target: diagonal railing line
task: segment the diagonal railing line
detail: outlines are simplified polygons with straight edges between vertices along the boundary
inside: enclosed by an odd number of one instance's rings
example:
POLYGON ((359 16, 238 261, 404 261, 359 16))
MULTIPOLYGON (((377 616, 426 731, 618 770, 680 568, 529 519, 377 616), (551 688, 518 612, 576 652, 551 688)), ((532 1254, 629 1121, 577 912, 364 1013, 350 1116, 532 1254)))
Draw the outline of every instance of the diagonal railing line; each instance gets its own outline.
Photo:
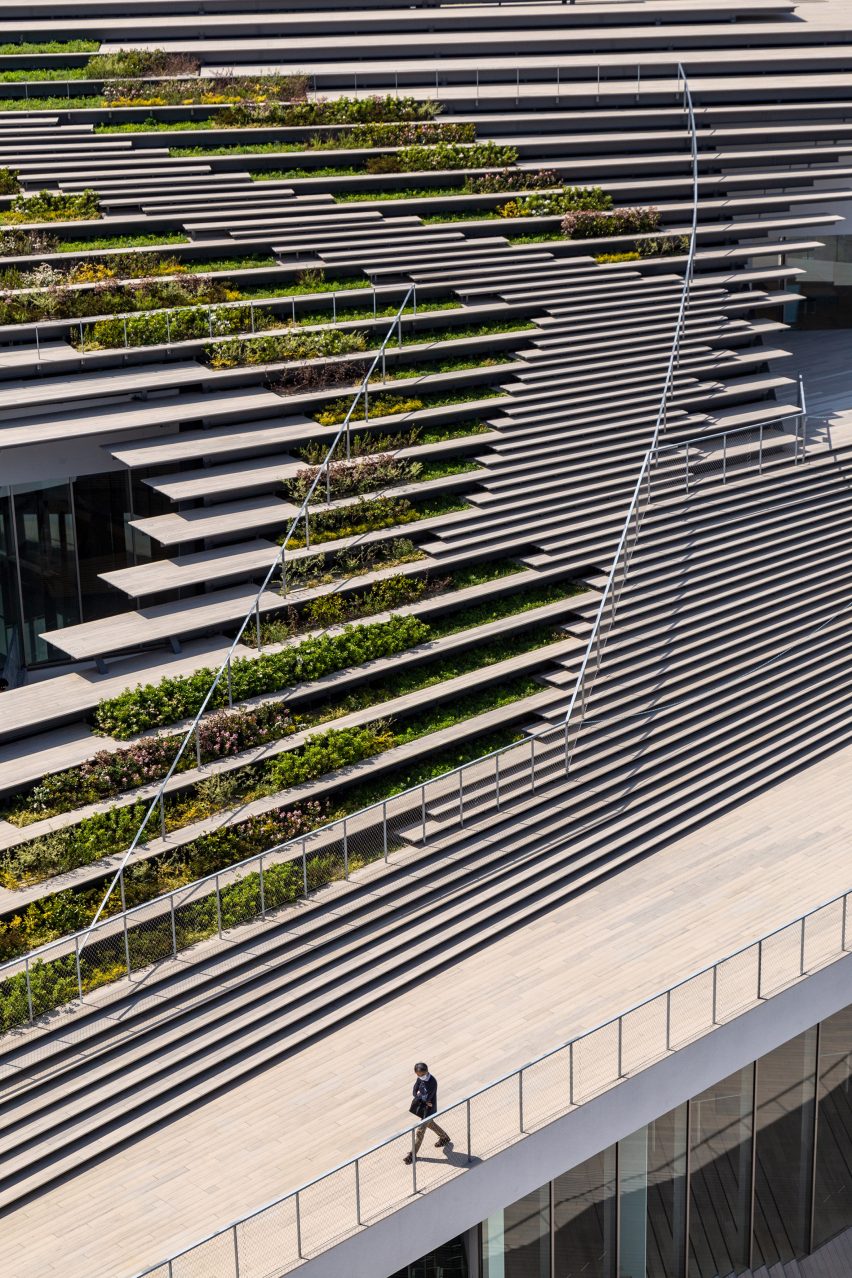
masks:
MULTIPOLYGON (((497 1150, 547 1125, 626 1079, 668 1058, 671 1054, 849 953, 849 906, 852 890, 846 890, 699 970, 470 1093, 431 1117, 464 1121, 466 1162, 449 1169, 458 1173, 495 1151, 489 1123, 507 1103, 517 1115, 517 1130, 498 1139, 497 1150), (524 1119, 524 1081, 540 1069, 555 1059, 559 1062, 557 1093, 544 1117, 531 1124, 524 1119), (605 1062, 585 1095, 579 1076, 580 1047, 598 1041, 605 1062), (485 1128, 481 1155, 476 1153, 472 1116, 472 1103, 485 1095, 495 1099, 483 1108, 485 1128), (820 933, 816 944, 808 923, 829 916, 831 943, 827 944, 820 933), (678 996, 695 991, 698 1013, 690 1005, 681 1019, 678 996), (646 1023, 638 1018, 654 1008, 650 1022, 657 1041, 648 1049, 646 1023), (730 988, 735 980, 746 985, 729 1004, 730 988), (640 1030, 635 1030, 639 1053, 634 1060, 634 1023, 639 1019, 640 1030), (789 938, 789 946, 781 947, 780 938, 789 938), (500 1089, 513 1099, 506 1103, 500 1089), (750 958, 744 977, 740 970, 750 958), (809 945, 817 946, 812 957, 809 945)), ((381 1171, 384 1200, 372 1214, 378 1220, 449 1178, 441 1175, 431 1185, 417 1184, 417 1152, 412 1153, 410 1182, 385 1190, 389 1151, 413 1148, 417 1124, 398 1132, 283 1195, 278 1196, 137 1274, 135 1278, 171 1277, 176 1260, 195 1254, 211 1278, 239 1278, 241 1248, 246 1246, 244 1230, 252 1225, 251 1245, 257 1246, 257 1227, 267 1212, 280 1272, 287 1272, 372 1223, 362 1215, 363 1188, 369 1183, 371 1160, 381 1171), (316 1226, 305 1207, 305 1196, 324 1182, 334 1183, 334 1223, 322 1239, 312 1243, 310 1225, 316 1226), (222 1268, 222 1258, 231 1251, 215 1247, 217 1241, 230 1235, 233 1242, 233 1267, 222 1268), (279 1209, 292 1202, 298 1226, 293 1237, 279 1209), (353 1173, 351 1188, 341 1175, 351 1168, 353 1173), (207 1259, 202 1249, 214 1244, 207 1259)))
POLYGON ((305 546, 310 548, 309 506, 321 479, 325 478, 327 499, 330 499, 330 468, 341 440, 345 439, 347 461, 350 456, 350 422, 361 398, 368 396, 368 384, 398 326, 401 334, 402 315, 411 299, 416 311, 416 284, 412 284, 407 290, 369 367, 362 378, 343 421, 313 479, 258 590, 249 606, 236 634, 214 677, 198 711, 186 730, 171 765, 150 802, 131 843, 124 853, 93 918, 77 947, 78 956, 86 944, 93 929, 98 923, 116 887, 120 886, 122 913, 126 910, 124 871, 131 856, 140 843, 151 819, 159 807, 161 832, 165 835, 165 818, 164 805, 166 788, 194 735, 200 764, 200 724, 223 677, 227 679, 229 705, 232 705, 231 684, 231 662, 237 646, 250 623, 255 620, 257 648, 262 651, 260 609, 262 596, 277 573, 281 575, 282 589, 286 591, 286 548, 303 518, 305 527, 305 546))
POLYGON ((582 726, 614 617, 619 595, 639 532, 644 508, 641 503, 643 489, 648 492, 649 467, 667 423, 668 406, 680 357, 680 351, 691 293, 697 244, 699 187, 697 129, 691 92, 687 75, 682 63, 677 63, 678 82, 682 87, 689 132, 692 175, 692 210, 690 240, 674 334, 666 370, 660 402, 650 446, 643 460, 625 517, 620 536, 564 720, 566 772, 569 768, 582 726))

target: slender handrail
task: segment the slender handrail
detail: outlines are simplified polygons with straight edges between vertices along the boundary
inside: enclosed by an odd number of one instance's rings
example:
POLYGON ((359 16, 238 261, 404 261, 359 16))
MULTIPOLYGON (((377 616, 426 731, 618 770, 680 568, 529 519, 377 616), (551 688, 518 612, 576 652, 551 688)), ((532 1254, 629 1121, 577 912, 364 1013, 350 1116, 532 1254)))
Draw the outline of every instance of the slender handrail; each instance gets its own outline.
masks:
MULTIPOLYGON (((631 1017, 661 1000, 665 1001, 665 1037, 658 1056, 650 1057, 645 1064, 652 1065, 676 1050, 671 1037, 672 995, 711 975, 713 995, 712 1017, 703 1032, 708 1032, 728 1018, 719 1016, 716 1004, 719 972, 728 964, 756 950, 756 985, 752 1004, 764 1001, 774 990, 764 990, 763 952, 772 940, 795 928, 800 930, 792 973, 777 983, 775 989, 782 989, 805 977, 811 969, 806 966, 804 955, 808 920, 841 904, 838 948, 830 953, 821 952, 817 968, 835 961, 847 952, 848 904, 852 889, 847 889, 780 926, 627 1008, 618 1014, 569 1039, 477 1089, 432 1116, 438 1120, 464 1107, 469 1115, 472 1102, 514 1080, 521 1082, 526 1073, 551 1058, 613 1027, 617 1027, 620 1044, 625 1023, 631 1017)), ((272 1199, 138 1273, 135 1278, 160 1275, 178 1259, 229 1233, 236 1235, 237 1228, 290 1200, 296 1201, 310 1189, 350 1168, 357 1170, 370 1156, 388 1149, 414 1132, 419 1124, 413 1124, 282 1195, 272 1199)), ((574 1100, 571 1068, 561 1111, 551 1116, 551 1121, 583 1103, 582 1099, 574 1100)), ((627 1077, 619 1051, 619 1071, 609 1082, 603 1080, 603 1089, 627 1077)), ((696 1036, 694 1024, 690 1024, 689 1041, 696 1036)), ((734 1014, 745 1009, 747 1005, 737 1006, 734 1014)), ((521 1123, 518 1137, 526 1135, 521 1123)), ((360 1183, 356 1174, 353 1185, 360 1183)), ((468 1148, 468 1163, 472 1153, 468 1148)))
POLYGON ((632 528, 637 531, 640 519, 639 501, 643 485, 647 479, 650 460, 666 427, 668 405, 680 356, 680 350, 693 278, 697 241, 699 189, 697 131, 692 98, 687 75, 682 63, 677 63, 678 83, 683 85, 684 101, 691 141, 690 145, 693 189, 690 241, 674 335, 667 365, 660 402, 650 446, 645 455, 627 511, 618 543, 564 720, 566 770, 570 764, 572 749, 569 739, 570 726, 579 707, 580 721, 574 732, 574 742, 579 733, 596 672, 591 669, 592 654, 600 648, 604 618, 613 601, 616 579, 632 528))
MULTIPOLYGON (((121 886, 122 910, 125 911, 124 871, 131 855, 137 848, 151 819, 160 805, 162 827, 164 823, 163 807, 165 790, 201 721, 219 684, 226 674, 230 693, 230 673, 232 657, 248 625, 255 619, 258 645, 260 650, 260 607, 262 596, 277 573, 281 572, 282 586, 286 590, 285 565, 286 547, 302 519, 305 523, 306 545, 310 544, 308 507, 321 478, 325 474, 327 498, 330 492, 329 484, 330 468, 339 443, 345 436, 347 459, 350 454, 350 421, 362 395, 366 395, 369 382, 398 325, 401 333, 402 316, 410 299, 416 308, 416 285, 412 284, 408 289, 389 325, 388 330, 370 365, 358 387, 345 417, 313 479, 262 582, 248 608, 236 635, 214 677, 198 711, 186 730, 171 765, 151 801, 128 848, 114 874, 91 922, 82 934, 77 953, 83 949, 117 885, 121 886)), ((200 738, 197 747, 200 755, 200 738)))

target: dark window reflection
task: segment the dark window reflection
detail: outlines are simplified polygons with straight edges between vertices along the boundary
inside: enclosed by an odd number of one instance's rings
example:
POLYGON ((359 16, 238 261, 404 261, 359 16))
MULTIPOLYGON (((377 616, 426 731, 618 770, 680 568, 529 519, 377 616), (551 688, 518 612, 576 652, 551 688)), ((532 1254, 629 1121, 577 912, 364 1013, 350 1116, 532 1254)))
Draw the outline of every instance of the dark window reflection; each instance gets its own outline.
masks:
POLYGON ((791 1260, 807 1251, 809 1233, 815 1077, 816 1029, 812 1029, 762 1057, 757 1066, 757 1127, 755 1173, 754 1264, 770 1266, 791 1260))
POLYGON ((690 1109, 690 1161, 689 1278, 718 1278, 746 1267, 749 1252, 753 1089, 754 1067, 748 1066, 700 1094, 692 1101, 690 1109))
POLYGON ((613 1278, 615 1267, 616 1189, 616 1152, 613 1146, 556 1179, 553 1183, 555 1278, 613 1278))
POLYGON ((79 478, 74 481, 74 498, 79 559, 80 580, 84 620, 97 619, 115 613, 125 600, 124 596, 101 579, 99 574, 127 567, 130 561, 127 545, 126 521, 129 517, 128 502, 129 497, 126 474, 116 472, 79 478))
POLYGON ((24 636, 25 658, 28 663, 57 659, 61 654, 38 637, 41 632, 75 624, 80 621, 74 525, 72 514, 70 484, 65 483, 43 486, 13 495, 24 614, 24 636))
POLYGON ((687 1106, 682 1105, 647 1126, 647 1278, 682 1278, 684 1269, 686 1209, 686 1172, 687 1106))
POLYGON ((392 1278, 468 1278, 469 1270, 463 1237, 454 1239, 396 1273, 392 1278))
POLYGON ((814 1247, 818 1246, 852 1225, 852 1006, 822 1022, 820 1030, 818 1112, 814 1206, 814 1247))
POLYGON ((15 541, 12 518, 11 499, 7 496, 0 496, 0 677, 6 677, 12 684, 18 665, 24 660, 20 644, 20 622, 15 541))
POLYGON ((550 1278, 550 1245, 549 1184, 522 1198, 488 1220, 484 1226, 484 1255, 483 1278, 550 1278))

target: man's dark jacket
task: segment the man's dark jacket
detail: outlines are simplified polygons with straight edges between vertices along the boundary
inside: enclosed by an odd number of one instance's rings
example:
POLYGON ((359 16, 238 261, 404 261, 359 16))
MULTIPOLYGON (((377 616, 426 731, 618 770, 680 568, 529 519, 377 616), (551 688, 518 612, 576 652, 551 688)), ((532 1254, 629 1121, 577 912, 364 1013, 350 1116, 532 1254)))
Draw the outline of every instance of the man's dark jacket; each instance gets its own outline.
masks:
POLYGON ((426 1079, 417 1078, 413 1087, 413 1098, 424 1105, 424 1117, 437 1111, 437 1079, 430 1074, 426 1079))

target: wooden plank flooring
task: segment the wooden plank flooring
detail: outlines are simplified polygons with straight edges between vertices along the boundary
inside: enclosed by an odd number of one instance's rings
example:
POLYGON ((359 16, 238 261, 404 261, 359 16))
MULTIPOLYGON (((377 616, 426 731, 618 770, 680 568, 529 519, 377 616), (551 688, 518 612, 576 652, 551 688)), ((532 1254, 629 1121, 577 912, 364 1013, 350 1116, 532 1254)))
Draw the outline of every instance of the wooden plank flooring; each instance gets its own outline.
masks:
POLYGON ((441 1081, 441 1103, 447 1105, 467 1092, 850 887, 849 829, 852 824, 851 749, 845 749, 473 956, 237 1087, 13 1213, 0 1229, 0 1271, 9 1278, 127 1278, 138 1268, 327 1169, 407 1124, 407 1091, 412 1060, 425 1056, 441 1081), (361 1081, 353 1105, 339 1104, 353 1078, 361 1081))

